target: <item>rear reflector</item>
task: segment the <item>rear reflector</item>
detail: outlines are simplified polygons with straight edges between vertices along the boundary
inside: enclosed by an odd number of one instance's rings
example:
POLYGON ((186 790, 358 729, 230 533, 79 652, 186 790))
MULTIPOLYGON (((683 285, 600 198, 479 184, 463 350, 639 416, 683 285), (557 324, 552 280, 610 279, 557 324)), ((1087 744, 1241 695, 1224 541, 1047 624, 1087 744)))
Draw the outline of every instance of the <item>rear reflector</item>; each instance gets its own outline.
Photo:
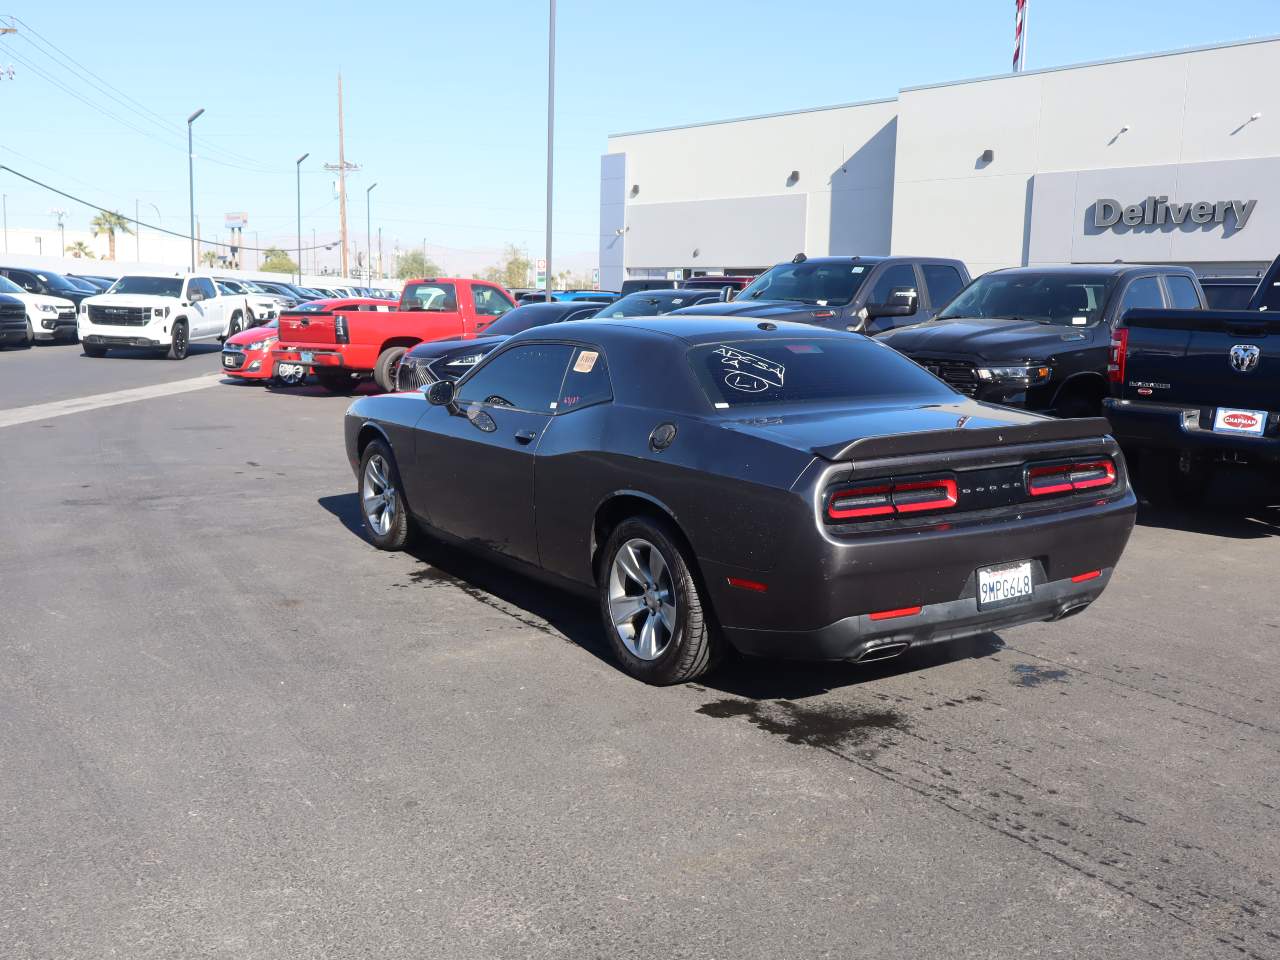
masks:
POLYGON ((956 505, 958 497, 957 483, 953 478, 946 477, 919 481, 885 482, 861 487, 838 489, 833 492, 828 500, 827 515, 830 520, 848 520, 948 509, 956 505))
POLYGON ((1033 496, 1041 496, 1094 489, 1111 486, 1116 482, 1116 470, 1114 462, 1110 459, 1074 462, 1033 466, 1028 469, 1026 479, 1027 492, 1033 496))
POLYGON ((741 578, 733 577, 728 577, 727 581, 730 586, 754 592, 763 593, 767 592, 767 585, 763 583, 741 578))
POLYGON ((1076 583, 1086 582, 1087 581, 1101 577, 1101 570, 1094 570, 1071 577, 1071 582, 1076 583))
POLYGON ((1130 331, 1126 328, 1121 328, 1114 331, 1111 339, 1109 360, 1107 370, 1109 383, 1124 383, 1127 360, 1127 344, 1130 331))
POLYGON ((914 606, 870 613, 869 618, 874 621, 886 620, 917 615, 922 611, 922 606, 914 606))

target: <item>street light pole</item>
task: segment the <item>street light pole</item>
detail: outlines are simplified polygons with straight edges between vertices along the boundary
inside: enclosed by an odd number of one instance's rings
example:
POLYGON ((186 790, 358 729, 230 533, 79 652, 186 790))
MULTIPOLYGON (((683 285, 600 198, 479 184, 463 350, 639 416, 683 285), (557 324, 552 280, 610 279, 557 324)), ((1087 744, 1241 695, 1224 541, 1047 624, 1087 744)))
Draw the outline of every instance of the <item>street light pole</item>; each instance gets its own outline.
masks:
POLYGON ((368 286, 371 279, 372 252, 371 239, 371 209, 370 196, 371 192, 378 184, 375 182, 366 189, 366 286, 368 286))
POLYGON ((298 270, 297 283, 301 285, 301 275, 303 267, 302 262, 301 208, 300 197, 300 166, 303 161, 309 157, 309 152, 299 157, 296 162, 297 206, 297 226, 298 270))
POLYGON ((204 108, 199 108, 187 118, 188 132, 189 188, 190 236, 190 250, 191 272, 195 273, 197 256, 196 253, 194 199, 193 160, 193 147, 192 124, 205 112, 204 108))
POLYGON ((554 155, 554 100, 555 78, 556 0, 549 0, 548 73, 547 142, 547 174, 545 260, 546 264, 545 283, 545 294, 547 302, 552 300, 552 218, 554 155))

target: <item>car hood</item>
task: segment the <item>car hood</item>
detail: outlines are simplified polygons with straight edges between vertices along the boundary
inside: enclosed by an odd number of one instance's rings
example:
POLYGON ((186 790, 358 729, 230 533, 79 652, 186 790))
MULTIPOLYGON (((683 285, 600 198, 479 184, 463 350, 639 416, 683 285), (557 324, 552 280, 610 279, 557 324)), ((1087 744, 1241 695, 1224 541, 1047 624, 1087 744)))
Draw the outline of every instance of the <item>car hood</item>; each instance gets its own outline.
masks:
POLYGON ((974 401, 958 395, 952 403, 902 404, 898 403, 860 407, 856 409, 823 405, 797 412, 789 411, 773 415, 765 411, 726 421, 728 428, 748 433, 801 450, 824 453, 856 441, 876 437, 903 436, 918 433, 1008 427, 1039 423, 1047 419, 1038 415, 974 401))
POLYGON ((63 309, 74 309, 76 305, 74 301, 63 297, 23 292, 19 294, 9 294, 31 306, 48 305, 63 309))
POLYGON ((739 301, 723 302, 716 301, 678 309, 671 315, 739 316, 745 319, 769 319, 811 323, 818 319, 829 318, 837 307, 824 307, 789 301, 757 301, 743 302, 739 301))
POLYGON ((956 319, 940 321, 930 321, 888 332, 875 338, 911 356, 966 357, 992 362, 1036 360, 1046 359, 1061 350, 1091 339, 1089 328, 1076 328, 1025 321, 981 319, 956 319))
POLYGON ((251 343, 263 340, 278 341, 278 330, 262 326, 258 326, 243 330, 226 339, 224 346, 244 347, 251 343))
POLYGON ((155 295, 131 294, 104 294, 86 298, 86 302, 92 306, 141 307, 172 306, 178 298, 155 295))
POLYGON ((469 339, 455 339, 424 342, 414 347, 407 356, 414 358, 430 359, 440 357, 461 350, 472 349, 479 353, 485 353, 506 340, 507 336, 491 336, 469 339))

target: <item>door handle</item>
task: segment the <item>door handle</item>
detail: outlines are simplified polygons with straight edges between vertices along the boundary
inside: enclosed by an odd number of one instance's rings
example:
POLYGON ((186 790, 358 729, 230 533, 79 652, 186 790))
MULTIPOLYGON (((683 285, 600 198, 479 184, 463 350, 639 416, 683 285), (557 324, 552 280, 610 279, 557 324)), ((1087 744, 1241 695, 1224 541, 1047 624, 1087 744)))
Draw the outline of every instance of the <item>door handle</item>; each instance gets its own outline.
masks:
POLYGON ((514 434, 516 441, 522 445, 527 445, 533 442, 537 437, 537 432, 530 430, 519 431, 514 434))

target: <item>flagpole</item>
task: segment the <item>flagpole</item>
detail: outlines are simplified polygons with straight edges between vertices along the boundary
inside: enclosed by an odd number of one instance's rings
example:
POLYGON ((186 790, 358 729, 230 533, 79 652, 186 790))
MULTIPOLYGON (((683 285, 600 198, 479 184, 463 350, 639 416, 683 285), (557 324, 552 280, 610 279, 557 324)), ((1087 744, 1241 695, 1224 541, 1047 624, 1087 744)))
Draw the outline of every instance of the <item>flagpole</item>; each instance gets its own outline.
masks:
POLYGON ((1022 23, 1022 31, 1021 60, 1019 70, 1021 72, 1025 70, 1026 66, 1029 14, 1030 0, 1024 0, 1022 23))

